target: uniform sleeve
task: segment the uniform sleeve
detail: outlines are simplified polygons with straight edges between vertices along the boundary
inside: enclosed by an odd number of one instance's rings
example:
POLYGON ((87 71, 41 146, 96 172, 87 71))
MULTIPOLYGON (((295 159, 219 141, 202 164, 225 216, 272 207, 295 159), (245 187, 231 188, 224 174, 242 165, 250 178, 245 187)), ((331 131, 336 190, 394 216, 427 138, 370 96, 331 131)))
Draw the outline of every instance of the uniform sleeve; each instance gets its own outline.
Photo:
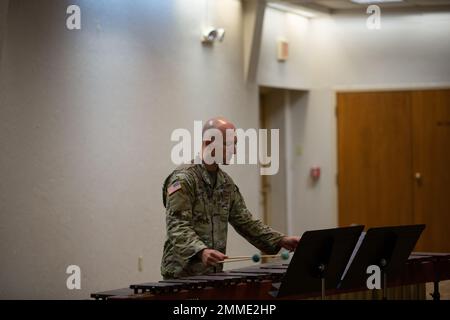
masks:
POLYGON ((188 260, 199 252, 208 247, 201 240, 193 228, 192 221, 192 205, 194 200, 195 194, 193 182, 185 175, 179 174, 170 179, 169 183, 167 185, 168 188, 176 183, 177 186, 176 191, 166 191, 166 216, 167 234, 174 248, 174 253, 187 264, 188 260), (178 188, 177 181, 182 188, 178 188))
POLYGON ((229 221, 230 223, 239 234, 245 238, 253 245, 262 251, 269 254, 275 254, 282 248, 277 244, 284 235, 284 234, 274 230, 268 226, 263 224, 262 221, 253 218, 246 206, 243 198, 238 188, 236 186, 232 204, 229 221))

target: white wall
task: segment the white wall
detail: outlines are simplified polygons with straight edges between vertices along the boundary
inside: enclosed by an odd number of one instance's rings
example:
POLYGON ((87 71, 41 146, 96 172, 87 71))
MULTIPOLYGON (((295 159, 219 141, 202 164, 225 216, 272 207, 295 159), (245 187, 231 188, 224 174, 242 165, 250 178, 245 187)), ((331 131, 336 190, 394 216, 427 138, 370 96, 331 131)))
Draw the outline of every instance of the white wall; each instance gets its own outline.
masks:
POLYGON ((382 89, 445 86, 450 87, 450 13, 390 13, 382 11, 380 30, 370 30, 366 28, 366 15, 364 11, 360 13, 339 13, 332 16, 310 19, 268 8, 265 15, 261 52, 258 73, 258 81, 260 85, 306 90, 308 94, 291 92, 292 136, 293 141, 292 166, 289 171, 292 176, 292 197, 293 231, 300 234, 306 230, 337 226, 337 189, 335 176, 337 168, 335 102, 335 90, 350 89, 382 89), (288 39, 290 47, 290 56, 288 61, 281 63, 276 61, 276 41, 280 38, 288 39), (320 165, 322 169, 322 177, 316 185, 312 183, 308 176, 311 165, 320 165))
MULTIPOLYGON (((206 48, 200 44, 201 28, 206 19, 206 1, 128 0, 80 1, 44 0, 36 1, 16 0, 10 2, 7 33, 1 65, 0 102, 0 298, 88 298, 91 292, 125 287, 134 282, 155 281, 160 279, 160 262, 165 234, 165 215, 161 197, 162 181, 174 169, 170 157, 172 129, 183 127, 193 130, 193 120, 201 120, 220 114, 234 120, 241 128, 258 127, 258 93, 256 85, 243 83, 241 19, 241 3, 236 0, 209 1, 209 21, 226 29, 226 40, 214 47, 206 48), (69 32, 65 27, 66 9, 69 4, 79 4, 82 11, 82 30, 69 32), (82 290, 66 290, 66 267, 71 264, 80 265, 82 272, 82 290), (138 273, 137 262, 140 255, 144 256, 144 272, 138 273)), ((259 194, 259 169, 255 166, 226 168, 240 187, 251 210, 258 216, 259 194)), ((232 231, 228 251, 232 254, 253 254, 255 250, 232 231)))

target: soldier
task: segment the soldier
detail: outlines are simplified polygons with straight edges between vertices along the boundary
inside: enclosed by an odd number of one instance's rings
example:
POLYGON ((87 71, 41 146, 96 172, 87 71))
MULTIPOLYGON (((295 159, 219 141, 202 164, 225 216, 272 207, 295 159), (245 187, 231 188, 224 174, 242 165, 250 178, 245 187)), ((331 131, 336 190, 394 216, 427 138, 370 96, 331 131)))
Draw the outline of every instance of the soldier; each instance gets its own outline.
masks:
MULTIPOLYGON (((205 149, 215 140, 205 138, 205 133, 214 129, 219 130, 223 137, 226 137, 226 130, 236 130, 235 126, 227 120, 221 117, 211 119, 206 122, 203 128, 202 161, 198 164, 183 165, 174 170, 166 179, 163 186, 163 202, 166 209, 166 221, 167 237, 165 242, 161 266, 161 272, 164 279, 183 277, 221 271, 224 264, 217 264, 225 259, 228 222, 232 225, 238 233, 253 245, 262 251, 269 254, 276 254, 282 247, 288 250, 295 250, 300 237, 286 236, 265 225, 259 220, 253 219, 238 188, 229 175, 222 170, 217 162, 204 161, 205 157, 205 149)), ((223 158, 220 164, 227 164, 235 152, 237 139, 234 135, 234 140, 223 144, 223 158)), ((215 157, 215 149, 210 154, 215 157)), ((219 147, 215 144, 213 149, 219 147)))

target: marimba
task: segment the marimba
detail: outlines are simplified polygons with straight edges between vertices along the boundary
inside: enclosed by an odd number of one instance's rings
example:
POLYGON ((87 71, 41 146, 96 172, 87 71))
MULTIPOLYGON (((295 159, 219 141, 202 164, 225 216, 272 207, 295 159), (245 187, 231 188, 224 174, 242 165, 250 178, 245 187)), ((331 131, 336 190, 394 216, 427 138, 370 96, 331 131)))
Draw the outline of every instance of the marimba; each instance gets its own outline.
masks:
MULTIPOLYGON (((288 267, 288 263, 266 263, 222 272, 147 283, 133 284, 126 288, 90 294, 92 298, 99 300, 121 300, 126 299, 137 300, 190 299, 227 300, 246 299, 257 300, 274 299, 270 292, 276 284, 281 282, 288 267)), ((388 287, 397 287, 417 284, 434 283, 433 299, 440 300, 439 287, 439 282, 450 279, 450 253, 416 253, 411 254, 399 276, 389 278, 388 287)), ((326 292, 327 296, 368 290, 366 288, 353 288, 349 290, 330 290, 326 292)), ((303 299, 320 297, 320 292, 297 296, 290 296, 282 299, 303 299)))

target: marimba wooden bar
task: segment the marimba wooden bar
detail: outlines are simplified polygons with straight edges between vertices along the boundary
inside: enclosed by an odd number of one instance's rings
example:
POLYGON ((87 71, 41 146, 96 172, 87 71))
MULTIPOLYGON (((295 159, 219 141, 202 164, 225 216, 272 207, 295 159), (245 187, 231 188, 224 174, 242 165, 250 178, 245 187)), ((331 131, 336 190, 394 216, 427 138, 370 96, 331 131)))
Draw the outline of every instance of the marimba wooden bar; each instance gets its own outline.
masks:
MULTIPOLYGON (((265 263, 218 273, 145 283, 131 285, 126 288, 90 294, 92 298, 99 300, 121 300, 125 299, 138 300, 156 300, 173 299, 182 300, 186 299, 229 300, 249 299, 254 300, 274 299, 269 293, 273 288, 273 284, 280 283, 288 267, 287 263, 265 263)), ((391 288, 433 282, 434 286, 433 299, 440 300, 439 282, 450 279, 450 253, 417 253, 411 254, 402 272, 396 278, 390 277, 387 285, 391 288)), ((367 288, 353 288, 349 290, 330 290, 326 291, 327 296, 357 292, 367 291, 367 288)), ((320 297, 320 291, 306 295, 286 297, 282 299, 307 299, 320 297)), ((373 297, 373 294, 368 296, 373 297)))

